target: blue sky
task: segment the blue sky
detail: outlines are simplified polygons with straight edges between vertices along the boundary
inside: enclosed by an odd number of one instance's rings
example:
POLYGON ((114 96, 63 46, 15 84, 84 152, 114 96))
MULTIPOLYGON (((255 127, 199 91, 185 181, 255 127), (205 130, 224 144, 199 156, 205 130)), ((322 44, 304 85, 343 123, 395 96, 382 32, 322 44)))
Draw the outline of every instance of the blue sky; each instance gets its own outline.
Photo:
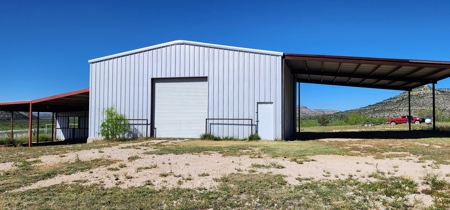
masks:
MULTIPOLYGON (((88 60, 99 57, 179 39, 293 53, 359 56, 370 57, 439 60, 450 61, 450 2, 443 0, 417 1, 413 0, 383 1, 363 1, 359 0, 331 1, 320 0, 310 1, 236 0, 218 1, 195 0, 185 1, 139 1, 135 0, 119 1, 110 0, 106 1, 84 0, 71 1, 29 0, 0 0, 0 102, 34 99, 89 87, 89 69, 88 60)), ((319 85, 301 84, 301 104, 313 108, 345 110, 361 107, 378 102, 401 93, 397 91, 319 85)), ((439 82, 436 88, 450 88, 450 78, 439 82)))

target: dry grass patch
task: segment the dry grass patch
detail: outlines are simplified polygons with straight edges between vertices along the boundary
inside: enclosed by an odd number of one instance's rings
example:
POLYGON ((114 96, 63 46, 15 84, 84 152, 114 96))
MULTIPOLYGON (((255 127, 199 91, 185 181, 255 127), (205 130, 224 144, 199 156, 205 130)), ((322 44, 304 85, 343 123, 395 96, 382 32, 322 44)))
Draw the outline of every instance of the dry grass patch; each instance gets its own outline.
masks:
POLYGON ((77 172, 87 171, 96 168, 109 165, 114 163, 117 161, 106 159, 96 159, 88 161, 80 161, 79 159, 74 162, 68 163, 63 163, 51 165, 38 166, 34 165, 29 162, 25 161, 17 163, 17 169, 7 170, 9 171, 4 171, 0 177, 0 192, 3 192, 12 190, 32 184, 42 180, 50 179, 55 177, 58 175, 66 175, 73 174, 77 172))

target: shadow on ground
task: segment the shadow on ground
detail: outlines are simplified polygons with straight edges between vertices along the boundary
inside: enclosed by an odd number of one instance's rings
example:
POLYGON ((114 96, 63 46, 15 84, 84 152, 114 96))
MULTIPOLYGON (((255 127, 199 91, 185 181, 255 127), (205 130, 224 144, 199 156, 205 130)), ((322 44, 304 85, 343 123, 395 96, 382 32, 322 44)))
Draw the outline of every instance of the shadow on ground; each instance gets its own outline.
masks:
POLYGON ((450 132, 435 131, 435 132, 427 130, 420 130, 418 131, 365 131, 343 132, 298 132, 288 140, 314 140, 332 138, 337 138, 360 139, 418 139, 422 138, 443 137, 450 137, 450 132))
MULTIPOLYGON (((67 139, 62 141, 46 142, 32 143, 32 146, 42 146, 59 145, 77 144, 87 143, 87 138, 78 138, 76 139, 67 139)), ((22 144, 22 146, 28 146, 28 144, 22 144)))

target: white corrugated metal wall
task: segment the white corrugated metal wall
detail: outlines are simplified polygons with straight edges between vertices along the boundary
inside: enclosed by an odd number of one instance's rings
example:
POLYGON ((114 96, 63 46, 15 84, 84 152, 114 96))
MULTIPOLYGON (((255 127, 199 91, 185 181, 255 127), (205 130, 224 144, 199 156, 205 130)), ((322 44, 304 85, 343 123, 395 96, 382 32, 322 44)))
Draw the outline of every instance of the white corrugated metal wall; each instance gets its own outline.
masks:
MULTIPOLYGON (((125 114, 127 118, 151 120, 151 90, 152 78, 208 77, 208 118, 252 118, 255 125, 257 102, 274 102, 275 123, 275 138, 283 138, 281 109, 282 103, 281 61, 282 53, 261 53, 224 47, 219 47, 203 44, 184 42, 176 44, 169 44, 138 50, 134 53, 127 53, 91 60, 90 85, 90 121, 89 138, 99 137, 99 127, 103 119, 103 110, 113 105, 120 113, 125 114)), ((245 138, 250 134, 250 126, 248 121, 212 121, 211 133, 222 136, 230 136, 245 138)))
POLYGON ((88 114, 90 114, 86 111, 78 111, 76 112, 60 112, 56 113, 56 139, 61 140, 77 138, 84 138, 88 137, 88 118, 89 120, 88 114), (73 124, 71 128, 69 124, 74 122, 69 120, 72 120, 76 121, 77 125, 75 127, 73 124), (75 119, 70 117, 74 117, 78 119, 75 120, 73 120, 75 119))

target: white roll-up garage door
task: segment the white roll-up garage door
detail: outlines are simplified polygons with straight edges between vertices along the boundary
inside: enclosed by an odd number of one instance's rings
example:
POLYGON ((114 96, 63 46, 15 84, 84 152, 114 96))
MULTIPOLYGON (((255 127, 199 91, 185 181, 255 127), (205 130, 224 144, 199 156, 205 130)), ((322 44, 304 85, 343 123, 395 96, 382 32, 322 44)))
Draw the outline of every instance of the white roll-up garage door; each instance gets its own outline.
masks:
POLYGON ((208 98, 208 84, 206 78, 185 78, 181 79, 161 79, 155 80, 154 90, 155 110, 155 120, 156 136, 158 137, 173 138, 197 138, 204 132, 205 120, 207 118, 208 98))

